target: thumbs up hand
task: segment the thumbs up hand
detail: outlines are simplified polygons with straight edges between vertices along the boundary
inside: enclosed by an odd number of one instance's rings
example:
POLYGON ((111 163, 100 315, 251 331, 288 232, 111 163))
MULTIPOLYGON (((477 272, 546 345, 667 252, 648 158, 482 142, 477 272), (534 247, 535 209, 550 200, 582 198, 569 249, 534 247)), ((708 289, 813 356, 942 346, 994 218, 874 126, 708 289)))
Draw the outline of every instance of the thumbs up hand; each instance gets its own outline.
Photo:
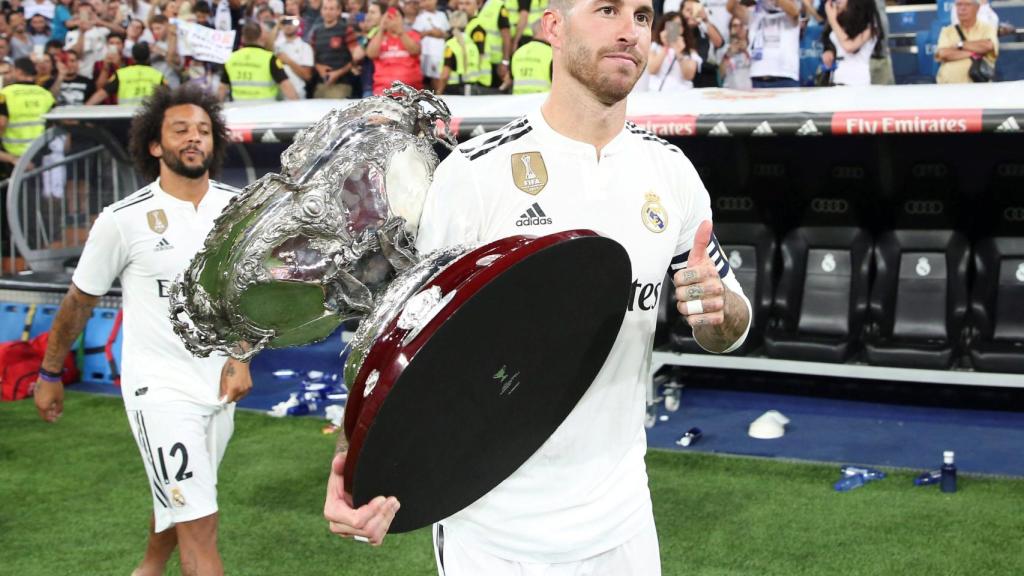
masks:
POLYGON ((678 310, 687 320, 691 327, 720 325, 724 322, 725 298, 726 291, 715 264, 708 254, 708 247, 711 241, 712 231, 712 222, 706 219, 698 227, 685 269, 676 272, 673 278, 678 310))

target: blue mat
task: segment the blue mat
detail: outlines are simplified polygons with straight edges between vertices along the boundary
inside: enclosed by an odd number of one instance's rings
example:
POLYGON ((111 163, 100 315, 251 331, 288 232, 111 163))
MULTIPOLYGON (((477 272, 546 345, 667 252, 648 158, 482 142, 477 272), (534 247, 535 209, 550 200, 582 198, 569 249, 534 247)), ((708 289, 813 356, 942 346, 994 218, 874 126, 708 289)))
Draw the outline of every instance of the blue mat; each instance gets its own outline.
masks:
POLYGON ((668 416, 668 421, 660 421, 647 433, 650 447, 766 457, 923 469, 940 467, 943 450, 955 450, 958 469, 966 473, 1024 476, 1024 413, 908 406, 760 393, 687 388, 682 392, 680 409, 668 414, 661 405, 659 415, 668 416), (784 437, 773 440, 759 440, 747 436, 749 423, 768 410, 777 410, 790 419, 784 437), (675 443, 688 429, 695 426, 701 428, 704 437, 690 447, 682 448, 675 443))

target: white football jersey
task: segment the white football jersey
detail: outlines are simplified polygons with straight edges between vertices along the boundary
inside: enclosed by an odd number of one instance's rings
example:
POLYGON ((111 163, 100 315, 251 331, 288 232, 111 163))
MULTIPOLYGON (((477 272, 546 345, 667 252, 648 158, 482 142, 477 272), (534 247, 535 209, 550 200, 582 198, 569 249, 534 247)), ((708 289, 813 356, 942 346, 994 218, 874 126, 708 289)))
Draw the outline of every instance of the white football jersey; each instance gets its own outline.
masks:
POLYGON ((158 180, 104 209, 92 228, 72 280, 83 293, 100 296, 106 293, 117 276, 121 279, 124 309, 121 388, 126 407, 130 410, 166 406, 170 403, 181 409, 204 413, 214 411, 219 405, 219 380, 225 357, 194 358, 172 329, 169 319, 168 288, 201 248, 216 219, 238 190, 213 181, 197 208, 189 201, 180 200, 163 191, 158 180))
MULTIPOLYGON (((597 155, 595 147, 555 133, 539 111, 459 146, 438 168, 427 197, 416 244, 421 253, 454 244, 486 242, 517 234, 541 235, 578 228, 592 229, 621 243, 630 255, 633 279, 631 296, 619 335, 599 375, 573 411, 546 443, 507 480, 469 507, 443 521, 446 532, 457 533, 492 555, 516 561, 554 563, 581 560, 619 546, 649 524, 652 511, 645 468, 646 437, 643 425, 651 354, 660 300, 671 296, 661 293, 666 270, 684 268, 697 226, 711 216, 710 199, 694 167, 677 147, 630 123, 597 155)), ((715 240, 708 250, 729 288, 743 294, 715 240)))

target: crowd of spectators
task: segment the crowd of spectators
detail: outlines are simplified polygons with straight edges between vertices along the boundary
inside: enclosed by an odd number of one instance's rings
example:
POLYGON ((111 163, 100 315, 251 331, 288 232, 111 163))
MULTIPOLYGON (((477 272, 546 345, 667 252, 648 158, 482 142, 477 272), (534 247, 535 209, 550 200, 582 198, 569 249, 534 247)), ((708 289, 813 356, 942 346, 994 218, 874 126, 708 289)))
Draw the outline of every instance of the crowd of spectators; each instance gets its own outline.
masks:
MULTIPOLYGON (((14 81, 15 60, 28 57, 36 67, 35 83, 52 92, 58 104, 117 104, 119 95, 109 87, 118 70, 136 64, 137 45, 148 47, 148 65, 161 73, 165 84, 197 83, 225 98, 239 99, 230 86, 274 85, 276 98, 357 98, 379 93, 395 79, 442 93, 471 94, 513 93, 517 71, 510 65, 517 49, 531 41, 545 43, 537 23, 548 0, 211 0, 24 0, 4 0, 0 5, 0 76, 6 85, 14 81), (266 50, 274 55, 268 77, 232 79, 226 65, 178 53, 179 28, 186 23, 235 32, 235 49, 266 50)), ((635 91, 673 91, 719 86, 742 89, 799 85, 801 35, 820 34, 823 47, 818 84, 856 85, 893 83, 887 48, 884 0, 665 0, 657 2, 649 65, 635 91)), ((937 51, 938 82, 968 82, 972 62, 980 59, 994 66, 998 51, 999 22, 986 0, 956 0, 955 23, 943 31, 937 51)), ((523 93, 549 86, 551 70, 536 70, 548 61, 543 46, 533 44, 518 71, 523 93)), ((249 94, 267 95, 265 91, 249 90, 249 94)))

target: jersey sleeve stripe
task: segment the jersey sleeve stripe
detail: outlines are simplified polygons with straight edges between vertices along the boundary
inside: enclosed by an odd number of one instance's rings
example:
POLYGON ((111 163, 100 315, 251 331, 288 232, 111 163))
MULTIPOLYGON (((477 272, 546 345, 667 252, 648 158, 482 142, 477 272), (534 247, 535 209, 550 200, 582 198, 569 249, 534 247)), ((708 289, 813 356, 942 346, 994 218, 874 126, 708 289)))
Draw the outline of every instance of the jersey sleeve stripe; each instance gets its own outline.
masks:
MULTIPOLYGON (((728 261, 717 238, 712 233, 711 241, 708 246, 707 253, 714 263, 721 278, 724 278, 729 274, 730 268, 728 261)), ((670 274, 686 268, 690 253, 690 251, 686 251, 673 257, 669 265, 670 274)))
POLYGON ((469 160, 474 160, 502 146, 503 145, 518 139, 532 131, 532 126, 527 126, 519 131, 510 133, 488 148, 481 149, 469 156, 469 160))
POLYGON ((152 199, 154 196, 150 191, 150 193, 143 195, 130 202, 121 204, 114 207, 113 211, 115 212, 135 205, 152 199))
POLYGON ((528 124, 528 118, 525 116, 517 120, 509 123, 499 129, 493 134, 484 140, 479 145, 469 148, 459 148, 460 152, 467 156, 501 139, 507 134, 513 131, 520 129, 528 124))

